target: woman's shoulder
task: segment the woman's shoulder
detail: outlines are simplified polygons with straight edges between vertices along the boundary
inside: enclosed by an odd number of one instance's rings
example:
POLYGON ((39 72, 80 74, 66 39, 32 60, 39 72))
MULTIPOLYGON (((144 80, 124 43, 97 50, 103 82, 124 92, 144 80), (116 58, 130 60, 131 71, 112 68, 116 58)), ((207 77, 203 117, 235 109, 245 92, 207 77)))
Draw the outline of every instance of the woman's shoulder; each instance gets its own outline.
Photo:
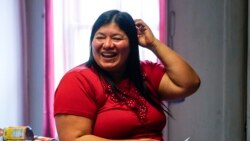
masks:
POLYGON ((90 82, 99 80, 99 78, 95 71, 91 68, 85 65, 86 64, 82 64, 80 65, 75 67, 66 72, 63 77, 62 80, 73 80, 82 81, 86 81, 90 82))
POLYGON ((96 74, 94 70, 87 66, 83 64, 84 65, 80 65, 73 68, 64 74, 64 75, 60 81, 58 86, 59 88, 63 87, 67 87, 69 89, 75 89, 71 91, 77 91, 75 90, 79 89, 79 91, 86 91, 84 92, 92 95, 93 93, 93 96, 95 92, 92 91, 98 91, 102 85, 99 77, 98 74, 96 74))
POLYGON ((91 68, 85 65, 86 64, 82 64, 80 65, 79 65, 71 69, 64 74, 67 75, 88 75, 86 76, 92 75, 96 75, 95 71, 91 68))
POLYGON ((71 72, 75 73, 73 72, 79 72, 77 73, 82 72, 86 72, 91 71, 91 68, 90 68, 84 64, 83 64, 76 66, 70 69, 67 73, 73 73, 71 72))
POLYGON ((162 69, 165 67, 160 63, 162 62, 157 62, 159 61, 155 62, 147 60, 144 60, 140 62, 140 63, 142 70, 143 70, 147 69, 145 70, 150 69, 157 69, 158 68, 162 69))

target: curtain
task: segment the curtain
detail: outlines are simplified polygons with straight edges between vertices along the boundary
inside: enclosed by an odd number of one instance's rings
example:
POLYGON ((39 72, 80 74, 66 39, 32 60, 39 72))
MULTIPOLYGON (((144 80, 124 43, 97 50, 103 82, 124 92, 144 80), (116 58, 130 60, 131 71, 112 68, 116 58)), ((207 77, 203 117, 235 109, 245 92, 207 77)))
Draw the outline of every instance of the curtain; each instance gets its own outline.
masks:
POLYGON ((45 71, 44 98, 44 121, 43 135, 49 137, 55 137, 55 130, 53 112, 53 108, 54 88, 54 45, 53 40, 54 36, 53 31, 53 1, 51 0, 45 0, 45 58, 45 67, 44 65, 45 71))
POLYGON ((159 0, 159 18, 160 16, 159 21, 159 38, 162 42, 166 43, 167 39, 167 23, 166 25, 167 21, 166 14, 167 13, 166 4, 166 0, 159 0))

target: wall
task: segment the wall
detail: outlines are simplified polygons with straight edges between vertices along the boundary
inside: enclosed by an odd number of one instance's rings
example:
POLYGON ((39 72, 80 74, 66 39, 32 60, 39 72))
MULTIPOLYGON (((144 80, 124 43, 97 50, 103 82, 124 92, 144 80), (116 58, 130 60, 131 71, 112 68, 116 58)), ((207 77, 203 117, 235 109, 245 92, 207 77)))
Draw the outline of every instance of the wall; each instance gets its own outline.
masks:
POLYGON ((182 55, 198 72, 202 81, 200 89, 193 95, 189 97, 182 103, 171 104, 170 107, 174 115, 175 119, 170 119, 168 137, 169 141, 183 141, 189 137, 191 141, 241 141, 245 140, 246 87, 247 38, 246 31, 246 1, 226 0, 222 1, 214 0, 208 0, 204 1, 196 0, 191 0, 187 1, 183 0, 170 0, 169 7, 170 11, 175 11, 175 32, 173 40, 173 49, 182 55))
POLYGON ((43 29, 44 31, 43 22, 43 10, 44 0, 27 0, 23 1, 11 0, 4 0, 0 7, 1 11, 0 16, 1 21, 0 26, 0 50, 0 67, 1 65, 0 75, 0 128, 11 126, 24 125, 28 125, 32 127, 35 134, 42 135, 43 115, 43 86, 44 80, 43 59, 44 61, 43 52, 43 29))
POLYGON ((0 128, 5 127, 11 125, 18 125, 22 123, 24 119, 22 118, 23 112, 22 105, 24 104, 20 100, 23 94, 22 87, 22 71, 21 67, 22 63, 22 54, 21 50, 22 46, 21 31, 21 25, 19 13, 20 11, 19 2, 15 0, 5 0, 0 6, 1 11, 0 16, 1 21, 0 24, 0 53, 0 67, 1 65, 0 74, 0 115, 0 128))

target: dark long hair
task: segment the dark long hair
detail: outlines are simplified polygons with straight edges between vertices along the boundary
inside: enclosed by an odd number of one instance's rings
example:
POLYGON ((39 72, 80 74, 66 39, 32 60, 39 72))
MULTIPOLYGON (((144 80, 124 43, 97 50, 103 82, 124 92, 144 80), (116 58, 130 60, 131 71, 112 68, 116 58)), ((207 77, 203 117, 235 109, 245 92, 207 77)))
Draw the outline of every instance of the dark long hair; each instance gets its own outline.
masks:
POLYGON ((136 26, 133 19, 131 15, 126 12, 122 12, 118 10, 110 10, 101 14, 97 19, 94 24, 92 28, 90 39, 90 54, 89 59, 86 63, 86 66, 91 67, 93 67, 99 74, 101 76, 106 80, 115 92, 119 92, 114 82, 109 74, 98 66, 94 59, 92 51, 92 43, 94 36, 98 29, 104 25, 114 22, 118 25, 121 30, 123 30, 129 39, 129 46, 130 50, 126 64, 130 65, 126 68, 125 72, 131 82, 133 82, 135 86, 143 97, 150 103, 159 110, 163 110, 169 114, 171 117, 171 115, 168 109, 162 107, 161 104, 160 100, 155 97, 151 94, 149 90, 146 86, 144 82, 141 70, 140 63, 139 50, 137 32, 136 26))

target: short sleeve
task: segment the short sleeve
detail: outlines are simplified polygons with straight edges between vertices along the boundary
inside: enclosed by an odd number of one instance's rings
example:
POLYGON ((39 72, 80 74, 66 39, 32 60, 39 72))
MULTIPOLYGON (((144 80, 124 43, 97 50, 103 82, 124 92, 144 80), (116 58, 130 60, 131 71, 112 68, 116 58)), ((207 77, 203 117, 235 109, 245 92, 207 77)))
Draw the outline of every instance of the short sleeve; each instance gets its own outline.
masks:
POLYGON ((92 90, 91 92, 91 86, 86 76, 81 73, 82 72, 76 71, 71 71, 64 75, 64 76, 61 80, 57 88, 55 93, 54 104, 54 115, 61 114, 70 114, 80 116, 82 116, 93 119, 95 115, 97 110, 97 106, 95 96, 93 92, 92 90))
POLYGON ((141 63, 141 67, 144 74, 146 78, 146 80, 154 90, 154 91, 158 91, 159 85, 162 78, 165 72, 165 69, 163 65, 159 63, 155 63, 150 61, 142 61, 141 63))

